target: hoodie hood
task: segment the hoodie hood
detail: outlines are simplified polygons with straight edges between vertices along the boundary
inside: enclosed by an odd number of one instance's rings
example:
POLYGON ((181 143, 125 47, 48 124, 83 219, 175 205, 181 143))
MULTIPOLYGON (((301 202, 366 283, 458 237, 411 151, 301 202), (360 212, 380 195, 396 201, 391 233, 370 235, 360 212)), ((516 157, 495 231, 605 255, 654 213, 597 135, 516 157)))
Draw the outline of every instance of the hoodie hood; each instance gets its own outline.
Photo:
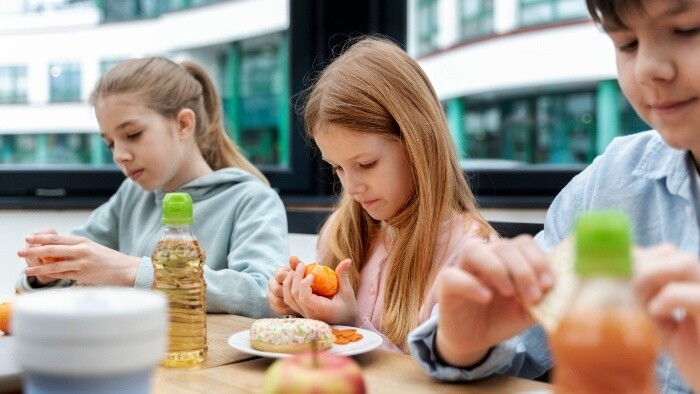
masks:
MULTIPOLYGON (((263 184, 257 177, 239 168, 228 167, 215 171, 212 173, 198 178, 178 188, 175 192, 185 192, 191 195, 194 203, 220 194, 222 190, 230 188, 235 184, 250 182, 257 182, 263 184)), ((154 191, 157 206, 161 206, 164 197, 167 192, 161 189, 154 191)))

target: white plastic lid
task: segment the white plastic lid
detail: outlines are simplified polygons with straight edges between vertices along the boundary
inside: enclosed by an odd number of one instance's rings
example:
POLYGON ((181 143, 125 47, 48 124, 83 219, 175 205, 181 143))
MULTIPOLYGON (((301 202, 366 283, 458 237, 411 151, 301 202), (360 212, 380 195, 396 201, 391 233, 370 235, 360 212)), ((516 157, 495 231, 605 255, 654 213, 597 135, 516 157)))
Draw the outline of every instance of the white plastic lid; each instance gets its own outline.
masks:
POLYGON ((18 296, 13 306, 12 332, 16 340, 15 355, 18 363, 27 371, 51 374, 80 375, 93 375, 123 373, 153 367, 163 358, 167 341, 168 317, 166 298, 160 292, 130 288, 102 287, 76 287, 72 288, 54 289, 18 296))

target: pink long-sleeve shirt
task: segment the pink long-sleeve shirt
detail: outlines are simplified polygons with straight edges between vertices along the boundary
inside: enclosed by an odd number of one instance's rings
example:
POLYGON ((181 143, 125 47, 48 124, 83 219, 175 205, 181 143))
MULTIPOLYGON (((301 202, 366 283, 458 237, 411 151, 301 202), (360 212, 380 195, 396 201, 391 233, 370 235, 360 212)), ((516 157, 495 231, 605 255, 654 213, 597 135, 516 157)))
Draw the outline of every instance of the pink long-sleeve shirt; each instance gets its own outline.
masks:
MULTIPOLYGON (((359 285, 355 295, 357 300, 358 307, 363 323, 360 327, 378 333, 384 340, 381 348, 396 352, 402 352, 400 348, 386 337, 380 330, 382 319, 385 288, 385 279, 388 272, 388 266, 383 263, 387 257, 387 247, 391 248, 391 239, 385 241, 385 233, 383 230, 375 239, 371 248, 372 252, 360 273, 359 285)), ((439 270, 455 265, 465 244, 469 242, 485 242, 478 232, 480 228, 478 224, 465 215, 458 215, 441 223, 436 246, 436 255, 435 264, 440 266, 439 270)), ((423 304, 419 312, 419 325, 427 320, 437 300, 435 283, 433 283, 428 297, 423 304)), ((323 250, 323 246, 321 241, 318 249, 323 250)))

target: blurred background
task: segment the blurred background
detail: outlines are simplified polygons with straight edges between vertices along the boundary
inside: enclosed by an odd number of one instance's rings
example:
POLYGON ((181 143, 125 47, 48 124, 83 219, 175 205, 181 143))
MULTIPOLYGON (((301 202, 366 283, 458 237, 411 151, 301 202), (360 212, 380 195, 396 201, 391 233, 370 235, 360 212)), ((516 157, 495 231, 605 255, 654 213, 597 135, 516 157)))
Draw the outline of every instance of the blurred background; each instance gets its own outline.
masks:
POLYGON ((312 235, 333 204, 335 188, 331 173, 304 139, 294 100, 314 71, 319 71, 346 39, 364 33, 384 34, 399 42, 425 69, 444 105, 450 128, 465 172, 489 220, 540 223, 553 196, 577 173, 600 154, 613 137, 647 129, 621 94, 616 80, 612 43, 590 22, 584 0, 368 0, 346 1, 302 0, 1 0, 0 5, 0 249, 0 295, 23 264, 14 256, 25 234, 39 224, 67 231, 112 194, 123 179, 100 137, 94 115, 86 101, 98 77, 121 60, 158 54, 179 61, 187 59, 201 63, 215 80, 221 95, 227 130, 251 160, 262 169, 281 196, 290 213, 290 232, 312 235))

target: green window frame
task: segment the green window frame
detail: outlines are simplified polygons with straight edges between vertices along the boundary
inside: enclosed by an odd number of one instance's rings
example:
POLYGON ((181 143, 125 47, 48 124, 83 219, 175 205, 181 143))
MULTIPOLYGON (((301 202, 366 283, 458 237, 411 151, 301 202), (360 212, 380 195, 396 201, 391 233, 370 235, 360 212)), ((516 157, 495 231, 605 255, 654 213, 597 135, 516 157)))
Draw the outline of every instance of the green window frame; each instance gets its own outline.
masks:
POLYGON ((519 0, 519 13, 518 17, 519 25, 524 27, 529 26, 553 23, 566 20, 580 19, 588 17, 588 12, 584 0, 519 0))
POLYGON ((50 92, 50 102, 77 102, 81 101, 81 69, 79 63, 54 63, 49 66, 50 92))
POLYGON ((491 34, 494 32, 494 15, 493 0, 462 0, 459 2, 460 32, 460 36, 462 40, 467 40, 491 34))
POLYGON ((28 99, 27 92, 27 68, 24 66, 0 66, 0 104, 8 104, 27 103, 28 99))
POLYGON ((280 129, 280 124, 286 120, 287 113, 281 110, 278 104, 281 95, 286 94, 283 84, 280 67, 280 61, 281 41, 274 40, 263 44, 241 43, 240 48, 239 80, 237 82, 237 100, 238 126, 237 141, 245 152, 247 157, 255 164, 275 165, 282 164, 282 156, 289 155, 280 151, 288 148, 288 144, 282 143, 283 135, 286 131, 280 129))
POLYGON ((424 54, 432 51, 438 48, 437 41, 438 27, 437 0, 418 0, 416 13, 417 17, 417 30, 416 34, 417 48, 419 54, 424 54))

